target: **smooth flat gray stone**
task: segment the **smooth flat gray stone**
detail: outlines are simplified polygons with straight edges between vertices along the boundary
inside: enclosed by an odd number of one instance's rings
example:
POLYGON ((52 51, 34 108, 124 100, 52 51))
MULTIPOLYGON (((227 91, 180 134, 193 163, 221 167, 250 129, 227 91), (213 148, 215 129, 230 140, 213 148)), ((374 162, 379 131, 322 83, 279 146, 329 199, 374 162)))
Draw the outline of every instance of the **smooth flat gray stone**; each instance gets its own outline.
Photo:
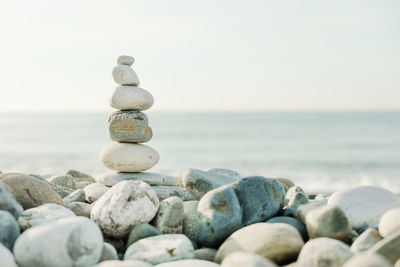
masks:
POLYGON ((108 172, 102 174, 97 177, 97 181, 107 186, 112 186, 121 181, 125 180, 129 180, 142 181, 147 183, 151 185, 155 185, 176 186, 178 181, 174 177, 166 175, 156 173, 146 172, 135 172, 131 173, 125 172, 108 172))

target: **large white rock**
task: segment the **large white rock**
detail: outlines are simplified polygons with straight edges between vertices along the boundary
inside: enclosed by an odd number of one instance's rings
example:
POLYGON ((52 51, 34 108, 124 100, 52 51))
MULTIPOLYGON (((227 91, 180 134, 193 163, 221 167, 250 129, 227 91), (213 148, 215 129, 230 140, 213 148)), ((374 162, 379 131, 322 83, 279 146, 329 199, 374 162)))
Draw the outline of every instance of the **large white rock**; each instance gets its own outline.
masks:
POLYGON ((174 261, 182 259, 190 259, 194 258, 194 250, 193 246, 191 242, 185 235, 179 234, 165 234, 163 235, 154 236, 141 239, 130 245, 126 251, 124 256, 124 260, 139 260, 148 262, 152 264, 157 264, 169 261, 174 261))
POLYGON ((159 201, 156 194, 149 184, 139 181, 123 181, 116 184, 110 189, 99 199, 93 205, 91 212, 91 219, 94 220, 107 235, 118 238, 127 236, 132 229, 137 224, 150 222, 155 216, 159 206, 159 201))
POLYGON ((328 204, 337 205, 344 211, 350 223, 353 228, 359 228, 365 226, 373 227, 378 225, 380 217, 387 211, 393 208, 400 206, 400 197, 390 191, 379 187, 371 186, 362 186, 349 189, 337 191, 328 199, 328 204))
POLYGON ((17 262, 20 267, 29 267, 33 266, 50 267, 91 266, 98 262, 101 256, 103 245, 103 239, 102 234, 98 226, 92 221, 85 217, 71 217, 62 219, 49 223, 31 228, 24 232, 17 240, 14 247, 14 254, 17 262))
POLYGON ((154 149, 148 146, 140 144, 120 143, 115 143, 103 149, 100 156, 102 162, 109 168, 117 171, 126 172, 139 172, 147 170, 151 168, 156 165, 159 160, 159 156, 158 152, 154 149))
POLYGON ((112 75, 115 82, 121 85, 129 85, 138 86, 140 83, 137 75, 131 67, 126 65, 119 65, 113 68, 112 75))
POLYGON ((118 86, 112 93, 109 100, 109 105, 113 108, 121 110, 134 110, 141 111, 149 109, 154 103, 154 99, 151 93, 146 90, 139 87, 131 86, 118 86))
POLYGON ((1 243, 0 244, 0 266, 5 267, 18 267, 15 262, 13 254, 1 243))
POLYGON ((382 237, 386 237, 392 233, 393 233, 398 230, 400 230, 400 207, 397 208, 393 209, 392 209, 383 214, 379 222, 379 233, 380 233, 382 237))
POLYGON ((21 230, 25 230, 31 227, 36 226, 54 221, 62 218, 71 217, 75 217, 75 214, 69 209, 59 205, 51 203, 47 203, 37 207, 25 210, 22 214, 18 219, 18 223, 21 230))
POLYGON ((148 172, 138 172, 134 173, 126 172, 106 172, 96 177, 97 181, 107 186, 112 186, 121 181, 125 180, 129 180, 142 181, 147 183, 151 185, 177 186, 177 178, 170 176, 161 174, 148 172))

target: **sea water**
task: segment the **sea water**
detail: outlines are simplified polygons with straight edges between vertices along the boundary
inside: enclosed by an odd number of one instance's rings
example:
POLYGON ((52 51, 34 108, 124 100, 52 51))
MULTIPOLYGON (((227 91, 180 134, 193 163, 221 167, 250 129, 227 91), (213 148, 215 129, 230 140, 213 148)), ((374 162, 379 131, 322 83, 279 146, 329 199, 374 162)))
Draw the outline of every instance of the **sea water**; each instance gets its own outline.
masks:
MULTIPOLYGON (((400 113, 154 113, 148 112, 148 118, 153 131, 153 138, 148 144, 160 152, 160 161, 151 171, 174 175, 178 175, 187 168, 196 168, 200 169, 216 167, 233 169, 244 175, 260 175, 268 177, 285 177, 293 180, 309 192, 328 192, 357 185, 368 184, 381 186, 396 192, 400 192, 400 113)), ((99 154, 102 148, 112 143, 108 136, 107 120, 109 113, 24 113, 0 114, 0 168, 2 172, 13 171, 43 174, 63 174, 69 169, 76 169, 95 176, 107 170, 99 160, 99 154)))

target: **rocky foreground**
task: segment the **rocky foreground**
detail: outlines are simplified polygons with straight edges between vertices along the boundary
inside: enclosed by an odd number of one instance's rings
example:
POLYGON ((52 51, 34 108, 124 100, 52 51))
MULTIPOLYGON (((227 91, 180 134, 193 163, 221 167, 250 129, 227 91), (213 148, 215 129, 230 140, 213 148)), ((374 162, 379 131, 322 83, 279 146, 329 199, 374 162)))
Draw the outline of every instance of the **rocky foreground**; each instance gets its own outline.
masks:
POLYGON ((108 173, 95 178, 81 172, 70 170, 64 175, 53 176, 13 173, 0 174, 0 266, 46 266, 90 266, 113 267, 121 266, 142 267, 152 266, 167 267, 210 267, 215 266, 250 267, 295 266, 299 267, 360 266, 373 267, 400 266, 400 197, 394 193, 379 187, 364 186, 338 191, 329 196, 323 195, 308 195, 290 180, 281 178, 273 179, 259 176, 243 177, 235 171, 223 169, 198 170, 189 168, 180 178, 153 173, 108 173))

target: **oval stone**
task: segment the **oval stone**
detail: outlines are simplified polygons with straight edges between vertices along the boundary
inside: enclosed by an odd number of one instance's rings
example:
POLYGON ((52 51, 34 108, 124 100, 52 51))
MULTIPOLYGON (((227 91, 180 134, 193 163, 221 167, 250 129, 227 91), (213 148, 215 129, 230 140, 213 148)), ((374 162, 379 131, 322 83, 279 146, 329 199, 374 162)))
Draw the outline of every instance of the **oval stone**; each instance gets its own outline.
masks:
POLYGON ((132 110, 141 111, 149 109, 153 105, 154 99, 151 93, 146 90, 139 87, 131 86, 118 86, 112 93, 109 100, 109 103, 112 108, 122 110, 132 110))
POLYGON ((83 217, 71 217, 62 219, 46 224, 30 228, 22 234, 17 240, 14 247, 14 255, 19 266, 24 267, 36 266, 49 267, 91 266, 98 262, 101 256, 103 245, 103 239, 102 234, 99 228, 94 222, 87 218, 83 217))
POLYGON ((385 212, 393 208, 400 206, 400 197, 388 190, 374 186, 361 186, 345 190, 335 192, 328 200, 328 204, 337 205, 344 211, 350 223, 353 228, 359 228, 367 226, 372 227, 377 226, 380 218, 385 212))
POLYGON ((139 172, 147 170, 151 168, 156 165, 159 160, 159 156, 158 152, 154 149, 148 146, 140 144, 120 143, 114 143, 103 150, 100 156, 103 163, 109 168, 117 171, 126 172, 139 172))
POLYGON ((118 57, 117 62, 118 65, 124 65, 131 66, 135 61, 133 57, 125 55, 122 55, 118 57))
POLYGON ((137 75, 131 67, 126 65, 119 65, 113 68, 112 75, 114 80, 117 84, 124 85, 131 85, 138 86, 140 83, 137 75))
POLYGON ((281 223, 276 223, 272 224, 268 223, 257 223, 245 227, 235 232, 225 240, 218 250, 215 260, 217 262, 223 261, 226 256, 235 251, 241 251, 258 254, 271 260, 278 264, 290 262, 296 259, 304 243, 302 238, 297 229, 290 225, 281 223))
POLYGON ((46 203, 54 203, 59 205, 63 205, 63 202, 61 198, 51 187, 47 182, 39 179, 32 176, 18 173, 5 173, 0 175, 0 180, 9 186, 10 191, 15 197, 19 204, 21 204, 24 209, 27 209, 39 206, 46 203))
POLYGON ((383 214, 384 215, 380 218, 379 225, 379 232, 381 236, 385 237, 398 230, 400 230, 400 207, 394 209, 392 209, 383 214))
POLYGON ((151 221, 155 216, 159 206, 159 201, 154 191, 147 183, 135 181, 122 181, 115 185, 110 189, 99 199, 93 205, 91 212, 91 219, 95 221, 106 234, 113 237, 123 237, 127 236, 134 226, 140 223, 146 223, 151 221))
POLYGON ((1 242, 0 245, 0 266, 5 267, 18 267, 16 263, 15 264, 14 256, 11 252, 11 251, 6 248, 1 242))
POLYGON ((108 123, 109 133, 112 140, 117 142, 140 143, 144 143, 149 141, 152 137, 152 131, 148 124, 148 120, 147 116, 143 113, 138 111, 115 111, 109 118, 108 123))

